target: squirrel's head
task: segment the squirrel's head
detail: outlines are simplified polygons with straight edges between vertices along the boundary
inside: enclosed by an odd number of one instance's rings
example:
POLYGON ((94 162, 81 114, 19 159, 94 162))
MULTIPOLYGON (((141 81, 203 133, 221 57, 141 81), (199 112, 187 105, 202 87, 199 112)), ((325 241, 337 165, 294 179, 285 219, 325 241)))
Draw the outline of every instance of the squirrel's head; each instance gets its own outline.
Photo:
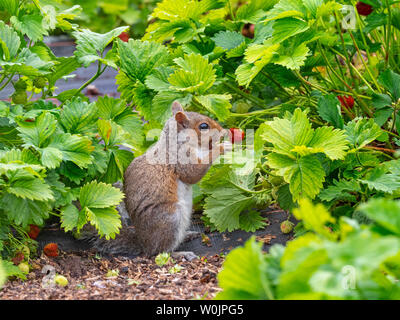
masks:
POLYGON ((201 149, 207 149, 211 150, 217 143, 220 143, 223 138, 228 136, 229 132, 228 130, 222 128, 218 122, 204 115, 194 112, 185 112, 179 102, 175 101, 172 106, 173 117, 177 124, 178 137, 180 135, 180 141, 184 140, 188 141, 189 137, 194 145, 196 137, 197 139, 197 146, 201 149))

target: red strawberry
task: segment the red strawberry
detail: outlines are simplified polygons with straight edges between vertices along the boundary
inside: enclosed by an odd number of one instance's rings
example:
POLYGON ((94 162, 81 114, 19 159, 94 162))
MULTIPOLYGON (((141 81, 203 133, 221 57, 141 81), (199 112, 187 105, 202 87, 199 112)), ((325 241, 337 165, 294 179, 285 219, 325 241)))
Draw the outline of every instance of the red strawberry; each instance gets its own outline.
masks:
POLYGON ((245 133, 240 129, 234 128, 230 128, 231 138, 231 142, 234 143, 239 143, 244 139, 245 133))
POLYGON ((372 6, 368 4, 361 2, 357 2, 356 6, 357 10, 360 15, 367 16, 372 13, 373 9, 374 10, 372 6))
POLYGON ((35 240, 40 232, 40 230, 38 226, 34 225, 30 224, 32 225, 29 225, 30 229, 29 228, 28 234, 30 238, 35 240))
POLYGON ((58 255, 58 245, 55 243, 50 243, 46 245, 43 250, 46 256, 51 257, 57 257, 58 255))
POLYGON ((337 96, 342 106, 352 109, 354 105, 354 98, 351 96, 337 96))
POLYGON ((127 42, 128 42, 129 38, 130 38, 128 33, 127 32, 123 32, 118 36, 122 41, 127 42))
POLYGON ((23 261, 24 261, 25 257, 23 253, 21 252, 17 252, 15 256, 10 260, 12 261, 14 265, 18 265, 19 264, 23 261))

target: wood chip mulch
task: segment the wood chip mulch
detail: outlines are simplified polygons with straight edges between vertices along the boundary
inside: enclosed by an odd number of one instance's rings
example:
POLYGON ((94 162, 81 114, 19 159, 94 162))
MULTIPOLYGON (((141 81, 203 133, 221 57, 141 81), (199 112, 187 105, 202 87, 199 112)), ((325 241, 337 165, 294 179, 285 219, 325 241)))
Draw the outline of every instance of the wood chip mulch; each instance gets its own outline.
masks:
POLYGON ((218 286, 216 277, 221 268, 223 258, 218 255, 187 261, 183 258, 179 261, 170 262, 162 267, 158 266, 153 259, 138 257, 134 259, 119 257, 103 258, 89 252, 81 253, 63 253, 55 258, 50 258, 42 254, 39 258, 29 261, 33 269, 28 275, 26 281, 18 280, 8 281, 0 291, 0 300, 41 300, 45 299, 58 300, 117 300, 172 299, 177 300, 200 299, 212 299, 221 290, 218 286), (46 274, 41 271, 54 267, 55 273, 65 276, 68 280, 68 284, 65 288, 57 285, 45 285, 46 274), (180 272, 170 273, 170 269, 177 264, 181 267, 180 272))

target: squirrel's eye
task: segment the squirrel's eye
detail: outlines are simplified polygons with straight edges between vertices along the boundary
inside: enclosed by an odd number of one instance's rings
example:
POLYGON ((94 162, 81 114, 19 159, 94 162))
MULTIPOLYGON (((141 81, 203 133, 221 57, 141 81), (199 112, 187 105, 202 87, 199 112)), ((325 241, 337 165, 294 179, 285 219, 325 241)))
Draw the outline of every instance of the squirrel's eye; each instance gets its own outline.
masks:
POLYGON ((202 123, 199 125, 199 129, 201 130, 205 130, 209 129, 209 125, 206 123, 202 123))

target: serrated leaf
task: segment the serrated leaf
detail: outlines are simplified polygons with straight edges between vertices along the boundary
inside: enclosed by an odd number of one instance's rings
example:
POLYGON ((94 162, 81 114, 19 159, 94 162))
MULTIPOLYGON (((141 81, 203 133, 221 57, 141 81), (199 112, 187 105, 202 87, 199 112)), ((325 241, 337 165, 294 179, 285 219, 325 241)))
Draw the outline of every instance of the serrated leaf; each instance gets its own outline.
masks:
POLYGON ((221 31, 217 33, 211 38, 215 43, 217 47, 218 46, 221 47, 227 50, 230 50, 235 48, 239 46, 245 41, 245 37, 241 34, 237 32, 231 31, 221 31))
POLYGON ((218 275, 219 284, 223 290, 222 292, 217 295, 216 299, 273 299, 271 284, 268 279, 265 271, 268 267, 267 263, 262 253, 262 244, 255 241, 255 237, 253 237, 245 243, 244 247, 240 247, 233 250, 231 252, 227 257, 223 265, 223 269, 218 275))
POLYGON ((385 172, 385 168, 377 167, 364 178, 359 180, 362 184, 367 184, 369 188, 387 193, 393 193, 395 190, 400 189, 400 176, 393 174, 385 172))
POLYGON ((79 199, 82 207, 95 208, 106 208, 116 206, 120 203, 124 196, 122 192, 118 189, 109 184, 102 183, 102 182, 93 181, 90 183, 88 183, 82 187, 80 192, 79 199))
POLYGON ((120 58, 121 69, 134 83, 138 80, 143 83, 148 75, 156 68, 169 61, 170 57, 167 48, 160 44, 154 42, 142 41, 130 39, 127 43, 118 40, 118 51, 120 58))
POLYGON ((112 42, 114 38, 118 37, 118 36, 129 27, 119 27, 108 32, 104 34, 95 33, 87 29, 72 32, 72 34, 75 38, 77 44, 75 53, 74 53, 80 63, 82 63, 84 67, 88 67, 92 63, 98 60, 102 59, 102 54, 107 45, 112 42))
POLYGON ((1 205, 4 211, 7 215, 9 219, 18 225, 25 227, 29 224, 41 225, 44 223, 44 219, 48 218, 50 209, 50 206, 47 202, 34 200, 25 199, 21 198, 9 193, 5 193, 1 200, 1 205))
POLYGON ((7 25, 2 21, 0 21, 0 52, 1 54, 0 59, 0 63, 1 65, 1 60, 5 61, 9 61, 17 55, 18 50, 20 46, 21 41, 17 33, 13 28, 7 25))
POLYGON ((261 216, 260 212, 253 210, 249 210, 249 211, 242 213, 239 218, 240 229, 241 229, 247 232, 254 232, 258 229, 262 228, 266 226, 265 218, 261 216))
POLYGON ((200 104, 204 106, 206 109, 217 117, 219 121, 225 121, 229 117, 232 106, 229 101, 232 98, 230 94, 211 94, 198 96, 196 98, 200 104))
POLYGON ((286 18, 280 19, 275 22, 273 26, 273 43, 280 43, 289 38, 296 35, 296 34, 301 33, 309 29, 308 25, 305 21, 298 19, 293 18, 289 17, 291 18, 286 18))
POLYGON ((298 219, 302 221, 306 229, 315 231, 319 234, 323 235, 328 238, 331 239, 336 236, 326 228, 326 224, 335 222, 335 219, 333 218, 322 204, 313 205, 311 201, 307 199, 301 199, 299 202, 299 208, 295 208, 293 211, 294 216, 298 219))
POLYGON ((87 219, 97 230, 101 238, 103 235, 107 240, 114 239, 116 235, 121 227, 121 223, 120 216, 117 210, 113 208, 100 208, 86 207, 84 208, 86 215, 87 219))
POLYGON ((268 164, 271 168, 276 169, 278 174, 283 177, 286 182, 289 183, 290 192, 292 193, 294 202, 302 198, 308 197, 312 199, 318 194, 322 187, 325 180, 325 172, 319 160, 312 155, 303 156, 297 159, 293 159, 285 155, 274 153, 270 153, 267 157, 268 164))
POLYGON ((34 177, 29 173, 20 171, 13 175, 10 179, 6 188, 6 191, 20 198, 34 200, 45 201, 50 200, 54 200, 53 194, 50 189, 50 186, 39 179, 34 177))
POLYGON ((95 128, 95 124, 98 118, 96 105, 93 103, 88 103, 84 101, 79 97, 78 97, 66 103, 60 113, 59 121, 65 131, 72 134, 84 134, 94 130, 95 128))
POLYGON ((334 180, 332 185, 329 186, 320 192, 319 197, 321 200, 326 201, 338 200, 357 201, 354 195, 350 194, 350 192, 358 192, 362 190, 358 182, 354 180, 348 180, 350 181, 344 180, 334 180))
POLYGON ((87 167, 92 161, 91 153, 94 149, 91 141, 88 137, 84 136, 72 135, 68 133, 65 133, 56 135, 48 146, 48 147, 57 149, 61 151, 62 155, 64 161, 70 161, 74 162, 77 166, 81 167, 87 167))
POLYGON ((346 124, 344 128, 347 134, 347 139, 355 149, 360 149, 376 139, 382 134, 381 128, 375 123, 373 119, 359 119, 358 121, 354 120, 346 124))
POLYGON ((57 122, 55 118, 50 112, 44 112, 36 118, 34 122, 18 121, 19 126, 17 129, 20 133, 19 135, 24 142, 24 146, 30 147, 31 146, 37 147, 39 148, 48 144, 49 140, 53 135, 55 133, 56 129, 57 122))
POLYGON ((18 17, 14 16, 10 17, 10 21, 16 30, 20 31, 23 35, 27 35, 31 40, 35 42, 43 39, 43 35, 47 35, 46 31, 42 25, 42 16, 39 14, 23 14, 18 17))
POLYGON ((80 229, 86 221, 86 218, 84 214, 83 215, 81 210, 80 212, 75 205, 71 204, 69 204, 61 209, 61 226, 67 233, 67 231, 71 231, 75 228, 80 229))
POLYGON ((168 80, 171 85, 171 89, 185 92, 203 94, 213 85, 216 79, 215 71, 212 65, 208 61, 208 60, 197 54, 192 54, 190 55, 184 55, 184 58, 177 58, 173 60, 180 68, 169 76, 168 80))
POLYGON ((343 129, 344 124, 340 109, 339 100, 334 95, 330 94, 331 95, 325 95, 319 98, 318 103, 318 112, 321 118, 326 121, 333 125, 337 128, 342 129, 343 129))
POLYGON ((278 53, 279 56, 273 59, 273 63, 281 65, 289 69, 294 70, 299 70, 305 63, 306 58, 309 54, 309 49, 305 43, 302 43, 294 47, 285 48, 284 46, 280 46, 278 53))

